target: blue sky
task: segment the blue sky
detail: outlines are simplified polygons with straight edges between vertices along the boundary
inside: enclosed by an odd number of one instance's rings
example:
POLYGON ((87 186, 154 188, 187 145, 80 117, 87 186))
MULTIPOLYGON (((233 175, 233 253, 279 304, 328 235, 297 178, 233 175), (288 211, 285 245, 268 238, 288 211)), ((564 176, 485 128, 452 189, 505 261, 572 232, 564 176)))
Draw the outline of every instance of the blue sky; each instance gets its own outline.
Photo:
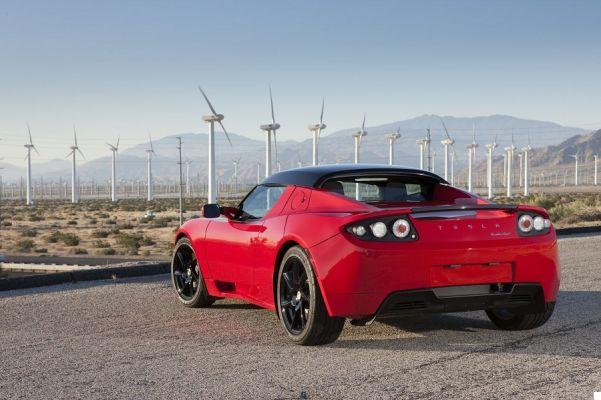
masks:
POLYGON ((45 159, 67 155, 73 123, 78 127, 80 143, 89 158, 106 153, 103 142, 120 134, 125 147, 143 141, 149 128, 155 137, 181 132, 206 130, 199 117, 207 110, 195 86, 201 83, 220 112, 225 113, 228 130, 261 139, 258 126, 269 118, 267 84, 273 87, 281 140, 308 138, 307 124, 317 118, 322 95, 326 100, 326 122, 330 131, 359 125, 365 110, 368 127, 428 113, 461 116, 504 114, 590 128, 601 126, 601 37, 597 26, 601 16, 601 1, 514 1, 219 1, 4 1, 0 6, 0 139, 0 156, 9 162, 20 163, 25 125, 28 121, 45 159))

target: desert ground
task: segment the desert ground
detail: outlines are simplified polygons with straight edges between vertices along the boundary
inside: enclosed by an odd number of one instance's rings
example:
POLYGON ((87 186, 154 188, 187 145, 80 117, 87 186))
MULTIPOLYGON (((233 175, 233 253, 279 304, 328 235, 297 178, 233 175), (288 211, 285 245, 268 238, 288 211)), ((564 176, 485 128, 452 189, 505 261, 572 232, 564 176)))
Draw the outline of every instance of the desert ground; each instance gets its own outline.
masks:
MULTIPOLYGON (((2 214, 0 236, 0 253, 19 255, 61 256, 76 255, 129 258, 164 259, 170 256, 174 231, 178 228, 178 201, 174 199, 161 199, 150 202, 138 199, 127 199, 113 203, 107 200, 86 200, 74 205, 66 201, 41 201, 30 208, 18 201, 6 201, 1 204, 2 214)), ((517 196, 510 199, 498 197, 494 200, 500 203, 524 203, 538 205, 548 209, 557 228, 592 225, 601 225, 601 192, 583 193, 566 193, 538 194, 527 197, 517 196)), ((198 217, 203 203, 203 199, 186 199, 184 206, 186 219, 198 217)), ((234 205, 240 200, 235 198, 221 204, 234 205)))

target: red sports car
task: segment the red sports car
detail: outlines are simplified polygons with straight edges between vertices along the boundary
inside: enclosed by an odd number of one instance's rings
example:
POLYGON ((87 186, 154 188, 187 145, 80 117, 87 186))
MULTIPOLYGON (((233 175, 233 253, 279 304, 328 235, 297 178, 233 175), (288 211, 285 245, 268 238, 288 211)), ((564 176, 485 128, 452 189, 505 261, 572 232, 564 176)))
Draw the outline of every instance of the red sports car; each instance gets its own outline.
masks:
POLYGON ((543 325, 553 312, 559 285, 559 268, 555 230, 544 208, 519 205, 499 205, 453 187, 437 175, 418 169, 361 164, 306 167, 277 173, 257 185, 236 208, 208 204, 203 207, 203 218, 189 220, 177 231, 172 268, 172 281, 181 302, 189 307, 207 307, 220 298, 238 298, 275 311, 290 339, 298 344, 315 345, 336 341, 347 317, 356 325, 366 325, 377 319, 416 314, 483 310, 497 327, 510 330, 531 329, 543 325))

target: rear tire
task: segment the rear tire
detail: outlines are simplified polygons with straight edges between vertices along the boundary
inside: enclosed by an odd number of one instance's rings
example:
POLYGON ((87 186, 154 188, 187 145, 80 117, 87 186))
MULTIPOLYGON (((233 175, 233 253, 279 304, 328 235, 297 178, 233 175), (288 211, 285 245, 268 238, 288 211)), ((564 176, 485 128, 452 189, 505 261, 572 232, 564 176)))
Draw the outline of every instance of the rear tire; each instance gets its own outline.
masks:
POLYGON ((302 248, 295 245, 286 252, 279 267, 276 291, 276 306, 279 318, 290 339, 294 342, 301 345, 321 345, 334 342, 341 333, 345 322, 345 318, 333 317, 329 316, 318 284, 308 257, 302 248))
POLYGON ((525 330, 534 329, 539 327, 546 323, 553 313, 555 305, 555 302, 545 303, 545 310, 540 313, 523 313, 513 311, 510 309, 490 310, 486 310, 486 314, 497 327, 504 330, 525 330))
POLYGON ((178 298, 185 306, 193 308, 206 307, 211 305, 215 302, 216 298, 209 296, 206 287, 202 274, 199 263, 190 240, 186 238, 181 238, 175 245, 171 267, 171 279, 178 298))

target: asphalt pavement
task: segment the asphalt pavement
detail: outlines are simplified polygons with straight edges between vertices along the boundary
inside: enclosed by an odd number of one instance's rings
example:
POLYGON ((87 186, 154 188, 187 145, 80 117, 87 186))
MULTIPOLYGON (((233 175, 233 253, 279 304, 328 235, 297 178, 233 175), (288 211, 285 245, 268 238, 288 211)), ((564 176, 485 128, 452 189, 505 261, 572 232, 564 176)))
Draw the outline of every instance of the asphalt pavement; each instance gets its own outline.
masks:
POLYGON ((221 301, 207 309, 186 309, 176 300, 167 275, 105 281, 83 282, 0 293, 0 398, 113 398, 150 399, 177 398, 216 399, 411 398, 592 399, 594 391, 601 391, 601 236, 561 238, 562 283, 555 314, 544 327, 532 331, 508 332, 496 330, 482 312, 415 317, 375 323, 369 327, 346 326, 341 338, 333 344, 320 347, 299 347, 288 342, 274 313, 236 301, 221 301))

